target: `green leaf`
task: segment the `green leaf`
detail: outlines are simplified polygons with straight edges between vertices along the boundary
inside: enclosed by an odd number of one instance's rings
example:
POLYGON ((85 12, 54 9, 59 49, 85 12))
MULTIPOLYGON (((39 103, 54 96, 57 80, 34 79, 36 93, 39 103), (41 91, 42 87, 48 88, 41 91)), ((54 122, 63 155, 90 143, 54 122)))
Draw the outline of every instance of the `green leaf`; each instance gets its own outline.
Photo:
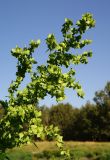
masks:
POLYGON ((82 89, 77 89, 77 93, 79 97, 83 98, 84 97, 84 93, 82 89))
POLYGON ((19 134, 19 138, 22 139, 24 135, 22 132, 20 133, 19 134))

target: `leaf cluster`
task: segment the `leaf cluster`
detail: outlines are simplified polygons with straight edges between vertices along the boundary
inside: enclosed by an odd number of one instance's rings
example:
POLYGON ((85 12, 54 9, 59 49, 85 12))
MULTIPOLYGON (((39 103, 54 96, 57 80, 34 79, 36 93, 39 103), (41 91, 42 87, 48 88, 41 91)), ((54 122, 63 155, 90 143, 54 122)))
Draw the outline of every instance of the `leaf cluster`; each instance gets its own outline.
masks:
MULTIPOLYGON (((81 17, 83 18, 77 22, 74 28, 73 23, 70 19, 65 19, 65 23, 62 26, 61 32, 64 40, 58 43, 54 35, 55 34, 49 34, 46 39, 47 49, 49 54, 48 58, 47 63, 39 66, 36 60, 32 57, 35 50, 40 44, 40 40, 33 41, 35 40, 31 40, 28 47, 21 48, 17 46, 11 50, 11 54, 17 59, 17 65, 16 78, 10 85, 8 90, 9 94, 9 100, 7 105, 7 109, 4 116, 0 121, 0 150, 6 150, 7 148, 11 148, 22 145, 22 144, 30 142, 35 136, 41 139, 45 137, 54 137, 57 141, 58 148, 62 148, 63 143, 62 138, 59 134, 59 130, 53 126, 47 127, 43 126, 41 122, 41 112, 37 111, 36 105, 40 100, 45 98, 48 94, 52 97, 56 97, 56 100, 59 101, 63 100, 65 97, 65 88, 71 88, 77 92, 77 95, 83 98, 84 94, 81 86, 74 77, 75 75, 75 70, 69 66, 72 64, 75 65, 81 64, 86 64, 88 61, 88 57, 92 57, 92 51, 86 51, 81 54, 76 54, 71 53, 72 49, 81 49, 85 46, 91 43, 91 40, 83 40, 82 37, 83 33, 85 33, 87 29, 91 28, 95 26, 95 21, 90 13, 87 13, 81 17), (20 90, 19 88, 27 73, 30 75, 31 82, 27 84, 25 88, 20 90), (62 66, 68 69, 65 73, 62 70, 62 66), (36 64, 36 69, 37 70, 33 71, 33 65, 36 64)), ((63 154, 67 152, 62 152, 63 154)))

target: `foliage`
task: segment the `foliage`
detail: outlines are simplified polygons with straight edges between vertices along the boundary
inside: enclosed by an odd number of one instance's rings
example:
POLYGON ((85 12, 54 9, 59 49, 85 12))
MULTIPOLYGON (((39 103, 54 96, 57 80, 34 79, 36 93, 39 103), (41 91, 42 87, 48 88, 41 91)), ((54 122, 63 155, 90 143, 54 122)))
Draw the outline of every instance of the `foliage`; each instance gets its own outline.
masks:
POLYGON ((99 135, 99 140, 103 140, 104 141, 109 140, 110 142, 110 82, 106 82, 108 83, 105 85, 104 89, 96 92, 95 94, 94 101, 96 102, 99 113, 98 121, 100 136, 99 135))
POLYGON ((83 141, 96 141, 100 133, 99 131, 98 122, 99 114, 98 110, 96 106, 88 102, 89 103, 84 104, 86 105, 80 108, 78 113, 77 116, 76 116, 72 126, 72 131, 74 132, 71 132, 75 135, 72 137, 76 140, 83 141))
POLYGON ((107 83, 103 90, 97 91, 95 93, 94 101, 95 101, 97 105, 102 106, 108 104, 110 104, 110 82, 107 82, 107 83))
MULTIPOLYGON (((57 102, 65 98, 65 91, 64 93, 65 88, 71 88, 76 90, 78 96, 83 97, 84 95, 81 85, 74 78, 75 74, 75 70, 69 67, 72 63, 76 65, 81 63, 86 64, 88 61, 88 57, 92 56, 92 51, 86 51, 81 54, 75 54, 71 53, 73 49, 81 49, 85 46, 91 43, 91 40, 82 40, 82 36, 86 30, 95 26, 95 22, 91 14, 87 13, 83 15, 81 20, 77 21, 76 26, 73 26, 73 22, 69 19, 65 19, 65 23, 63 25, 61 30, 63 37, 63 41, 58 43, 54 35, 50 33, 46 39, 47 49, 49 53, 47 63, 39 66, 37 61, 33 58, 33 54, 35 50, 40 44, 40 40, 34 41, 35 40, 30 41, 29 46, 25 46, 23 49, 18 46, 11 50, 11 54, 18 60, 17 65, 16 78, 11 84, 8 90, 9 94, 9 99, 7 107, 5 109, 5 113, 3 117, 0 121, 0 149, 3 153, 8 148, 12 148, 16 146, 19 146, 25 143, 32 141, 35 136, 38 138, 43 139, 46 137, 53 137, 57 140, 57 144, 60 149, 62 149, 62 138, 59 134, 59 128, 51 126, 47 127, 42 125, 41 120, 41 112, 36 109, 35 107, 39 100, 44 98, 48 93, 52 97, 56 97, 57 102), (19 88, 27 73, 30 75, 31 80, 22 91, 19 88), (62 66, 68 68, 67 72, 65 73, 62 72, 62 66), (33 69, 33 64, 37 64, 35 72, 33 69)), ((65 150, 61 153, 65 154, 65 150)))
POLYGON ((61 103, 57 105, 53 106, 52 106, 49 108, 45 107, 41 107, 41 111, 43 116, 43 124, 47 124, 49 125, 53 124, 55 127, 56 125, 60 128, 61 136, 62 134, 64 140, 68 140, 85 141, 110 141, 110 98, 109 94, 110 90, 109 86, 110 82, 107 82, 107 83, 104 88, 104 90, 98 91, 95 94, 95 98, 96 104, 93 104, 89 102, 87 102, 84 106, 77 108, 72 107, 69 103, 67 104, 63 104, 61 103))
POLYGON ((72 133, 73 135, 72 130, 72 125, 74 122, 75 117, 76 119, 77 109, 75 109, 68 103, 66 104, 59 104, 55 106, 53 106, 50 108, 49 115, 49 124, 54 124, 52 125, 57 126, 59 127, 61 131, 61 135, 63 135, 63 139, 66 140, 71 140, 72 136, 73 137, 72 133))

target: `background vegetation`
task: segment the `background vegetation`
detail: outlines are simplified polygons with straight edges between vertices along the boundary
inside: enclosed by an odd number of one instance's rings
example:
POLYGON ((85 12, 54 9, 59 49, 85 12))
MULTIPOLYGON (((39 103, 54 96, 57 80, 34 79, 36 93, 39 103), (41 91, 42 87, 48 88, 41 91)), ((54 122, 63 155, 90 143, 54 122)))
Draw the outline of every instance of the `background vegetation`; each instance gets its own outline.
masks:
MULTIPOLYGON (((65 148, 70 149, 70 151, 71 159, 78 160, 109 160, 110 158, 110 142, 95 142, 98 141, 110 141, 110 81, 109 83, 108 81, 103 90, 97 91, 96 92, 94 98, 94 104, 87 102, 84 106, 77 108, 74 107, 68 103, 66 104, 61 103, 57 105, 49 107, 43 106, 41 107, 37 106, 37 109, 42 111, 42 120, 44 125, 49 125, 53 124, 55 126, 59 126, 61 133, 66 141, 65 144, 65 148), (92 142, 87 142, 89 141, 94 141, 92 142)), ((37 144, 36 142, 38 148, 35 147, 34 144, 26 145, 20 148, 16 148, 9 150, 7 150, 7 154, 10 159, 15 160, 64 160, 65 158, 61 156, 60 152, 56 146, 54 142, 38 142, 37 140, 37 144)), ((3 101, 1 101, 0 110, 0 118, 4 115, 4 110, 3 105, 4 105, 3 101)))
POLYGON ((65 141, 66 140, 85 141, 110 141, 110 82, 107 82, 107 83, 104 89, 99 91, 96 91, 94 98, 94 104, 87 102, 84 106, 77 108, 74 107, 68 103, 66 104, 61 104, 55 105, 49 108, 45 106, 39 107, 39 108, 42 112, 42 119, 44 124, 47 125, 53 124, 61 129, 61 133, 63 136, 65 141))
MULTIPOLYGON (((48 142, 44 141, 46 142, 38 142, 36 143, 38 147, 37 149, 33 144, 32 144, 24 146, 20 148, 16 148, 8 151, 8 155, 10 159, 15 160, 65 160, 65 158, 63 157, 61 157, 61 155, 59 151, 54 142, 48 142)), ((72 160, 109 160, 110 158, 110 143, 102 142, 78 142, 68 141, 70 142, 65 142, 65 147, 70 149, 71 159, 72 160)))

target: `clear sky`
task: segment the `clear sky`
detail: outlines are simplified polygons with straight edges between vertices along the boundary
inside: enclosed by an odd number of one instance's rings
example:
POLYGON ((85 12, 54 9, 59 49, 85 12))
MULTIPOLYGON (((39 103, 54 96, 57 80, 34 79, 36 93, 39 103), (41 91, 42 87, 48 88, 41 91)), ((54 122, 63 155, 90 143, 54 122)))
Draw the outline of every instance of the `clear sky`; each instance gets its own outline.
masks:
MULTIPOLYGON (((16 65, 16 61, 11 55, 9 51, 17 45, 22 47, 26 44, 32 39, 41 39, 41 46, 35 54, 37 59, 41 59, 38 61, 41 63, 47 58, 46 47, 44 41, 46 37, 49 33, 54 33, 59 41, 61 36, 60 30, 61 26, 64 22, 65 17, 72 19, 74 23, 79 19, 80 19, 83 13, 90 12, 92 13, 96 21, 96 26, 94 29, 87 31, 87 38, 92 39, 93 43, 88 48, 93 50, 93 57, 89 61, 88 65, 81 65, 77 67, 76 79, 79 80, 86 94, 84 99, 78 98, 75 92, 71 90, 65 90, 68 98, 63 102, 70 102, 73 106, 78 107, 85 104, 88 100, 92 101, 95 91, 102 89, 105 85, 107 81, 110 81, 110 0, 50 0, 0 0, 0 99, 7 99, 4 97, 8 95, 7 90, 11 81, 15 79, 16 65)), ((47 97, 46 99, 40 102, 40 105, 47 104, 45 105, 49 106, 56 103, 54 99, 47 97)))

